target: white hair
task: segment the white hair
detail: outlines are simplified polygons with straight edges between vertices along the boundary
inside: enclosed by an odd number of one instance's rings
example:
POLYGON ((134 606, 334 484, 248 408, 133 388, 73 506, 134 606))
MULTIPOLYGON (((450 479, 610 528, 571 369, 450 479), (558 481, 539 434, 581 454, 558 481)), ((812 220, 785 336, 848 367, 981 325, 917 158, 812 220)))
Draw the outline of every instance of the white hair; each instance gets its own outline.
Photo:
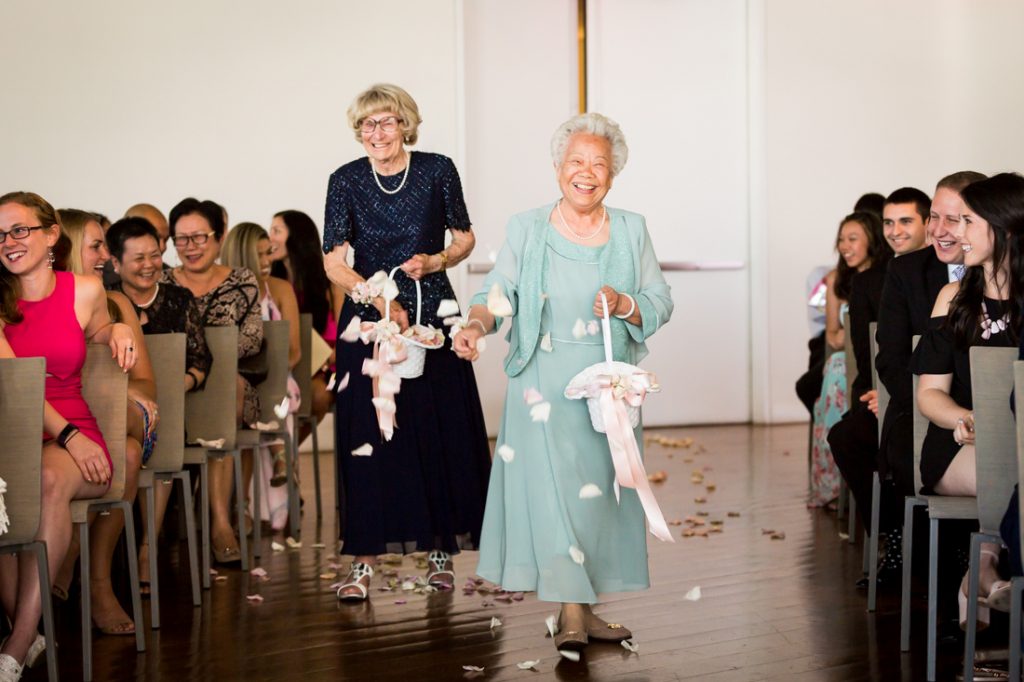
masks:
POLYGON ((581 133, 594 135, 605 138, 610 144, 612 157, 611 161, 613 177, 618 175, 624 167, 628 158, 628 147, 623 134, 618 124, 611 119, 599 113, 589 112, 571 118, 556 129, 551 141, 551 148, 552 158, 555 166, 560 166, 563 162, 570 138, 575 134, 581 133))

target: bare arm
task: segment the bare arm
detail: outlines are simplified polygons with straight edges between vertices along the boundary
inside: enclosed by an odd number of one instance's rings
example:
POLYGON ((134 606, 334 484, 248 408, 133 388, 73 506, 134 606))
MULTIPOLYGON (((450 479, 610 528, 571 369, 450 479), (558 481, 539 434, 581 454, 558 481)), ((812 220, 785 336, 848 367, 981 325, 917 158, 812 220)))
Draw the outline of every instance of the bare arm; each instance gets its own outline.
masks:
POLYGON ((293 369, 298 363, 301 357, 299 308, 294 290, 289 283, 278 278, 271 277, 269 280, 270 292, 284 319, 289 322, 289 367, 293 369))
POLYGON ((442 271, 453 267, 467 258, 472 252, 477 242, 471 228, 464 230, 450 230, 452 241, 447 247, 437 254, 417 254, 401 265, 402 270, 414 279, 419 279, 424 275, 442 271))
MULTIPOLYGON (((925 374, 920 375, 917 393, 918 405, 922 414, 939 427, 952 430, 958 427, 960 420, 970 416, 970 411, 956 403, 950 395, 953 375, 950 373, 941 375, 925 374)), ((958 289, 958 283, 953 283, 946 286, 940 291, 932 311, 932 317, 947 316, 949 303, 958 289)), ((973 429, 973 418, 970 418, 971 425, 973 429)))
MULTIPOLYGON (((329 280, 340 288, 345 295, 350 295, 356 285, 366 280, 347 264, 347 256, 349 248, 349 243, 345 242, 335 247, 324 258, 324 267, 329 280)), ((391 301, 391 318, 399 323, 400 327, 404 330, 408 325, 408 318, 400 303, 391 301)), ((373 304, 383 318, 385 301, 380 295, 374 299, 373 304)))

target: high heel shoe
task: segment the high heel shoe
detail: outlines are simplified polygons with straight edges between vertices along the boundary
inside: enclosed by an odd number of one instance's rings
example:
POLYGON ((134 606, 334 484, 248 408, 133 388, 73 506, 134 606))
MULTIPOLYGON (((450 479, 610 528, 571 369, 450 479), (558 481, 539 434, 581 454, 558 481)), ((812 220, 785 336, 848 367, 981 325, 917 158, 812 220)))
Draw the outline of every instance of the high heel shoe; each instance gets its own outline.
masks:
POLYGON ((365 601, 368 597, 368 585, 374 574, 374 570, 372 566, 362 562, 353 562, 345 583, 338 588, 336 594, 339 601, 365 601), (351 593, 343 594, 343 591, 354 586, 359 589, 360 593, 351 593), (367 585, 362 584, 363 577, 367 578, 367 585))
MULTIPOLYGON (((968 597, 962 586, 958 592, 959 624, 961 630, 966 631, 967 627, 967 615, 968 597)), ((988 628, 990 620, 990 609, 980 598, 977 610, 977 632, 980 632, 988 628)))
POLYGON ((451 561, 451 555, 446 552, 439 550, 432 550, 428 557, 428 563, 431 568, 426 577, 427 583, 435 587, 453 587, 455 580, 455 572, 451 569, 447 568, 451 561), (448 579, 444 579, 446 575, 448 579))
POLYGON ((999 580, 992 584, 988 596, 982 602, 992 609, 1002 612, 1008 613, 1010 611, 1011 591, 1011 582, 999 580))

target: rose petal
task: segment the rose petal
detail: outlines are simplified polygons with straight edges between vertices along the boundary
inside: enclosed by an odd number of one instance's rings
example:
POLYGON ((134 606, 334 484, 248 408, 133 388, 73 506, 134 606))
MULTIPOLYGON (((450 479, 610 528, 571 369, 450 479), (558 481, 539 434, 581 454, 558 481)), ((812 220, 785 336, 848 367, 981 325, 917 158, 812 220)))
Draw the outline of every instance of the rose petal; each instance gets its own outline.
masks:
POLYGON ((302 544, 301 541, 298 541, 289 535, 286 539, 286 545, 293 549, 301 548, 302 544))
POLYGON ((556 625, 556 618, 553 614, 546 617, 545 622, 547 628, 550 636, 554 637, 557 632, 556 625))
POLYGON ((267 571, 261 567, 254 567, 250 572, 251 575, 255 577, 262 578, 268 577, 267 571))
POLYGON ((274 406, 273 409, 274 413, 279 419, 284 420, 288 416, 290 400, 288 396, 285 396, 280 404, 274 406))
POLYGON ((257 594, 251 594, 246 596, 246 599, 251 603, 260 603, 264 601, 264 599, 261 595, 257 594))
POLYGON ((364 443, 364 444, 352 451, 351 454, 354 456, 371 456, 373 451, 373 447, 368 443, 364 443))
POLYGON ((582 320, 578 318, 575 323, 572 330, 572 336, 578 340, 583 338, 587 333, 585 324, 582 320))
POLYGON ((226 582, 228 579, 228 577, 223 575, 219 575, 214 578, 215 582, 226 582))
POLYGON ((695 602, 700 600, 702 596, 701 590, 700 586, 696 586, 688 591, 685 596, 686 600, 695 602))
POLYGON ((477 352, 481 353, 485 351, 487 346, 487 343, 485 338, 482 337, 476 340, 476 348, 477 352))
POLYGON ((540 660, 526 660, 528 661, 523 661, 516 664, 518 669, 525 670, 534 669, 540 662, 540 660))
POLYGON ((543 396, 537 389, 530 387, 524 393, 524 399, 527 405, 534 405, 543 401, 543 396))
POLYGON ((466 665, 461 666, 465 671, 470 672, 484 672, 485 668, 480 666, 466 665))
MULTIPOLYGON (((325 388, 328 391, 334 390, 336 378, 336 373, 332 372, 325 388)), ((347 374, 346 377, 347 379, 347 374)))
POLYGON ((639 648, 637 644, 630 639, 626 639, 621 641, 622 647, 626 649, 632 653, 637 653, 639 648))
POLYGON ((347 342, 356 342, 360 337, 361 320, 359 316, 355 314, 340 336, 340 339, 347 342))
POLYGON ((503 626, 501 620, 496 617, 492 617, 490 623, 490 629, 493 630, 496 628, 503 626))
POLYGON ((546 352, 552 352, 553 348, 551 340, 550 332, 543 335, 539 344, 540 349, 546 352))
POLYGON ((285 551, 285 547, 276 541, 272 541, 271 548, 273 552, 281 552, 285 551))
POLYGON ((564 650, 560 649, 558 652, 564 658, 573 662, 578 662, 580 659, 580 653, 577 651, 568 650, 564 650))
POLYGON ((442 299, 439 304, 436 314, 437 317, 441 318, 445 318, 461 314, 457 300, 452 299, 442 299))
POLYGON ((584 553, 580 549, 573 545, 569 547, 569 553, 573 561, 578 564, 583 565, 585 558, 584 553))
POLYGON ((309 546, 312 548, 317 549, 321 549, 326 548, 326 544, 324 543, 314 543, 309 546))
POLYGON ((530 412, 532 421, 537 422, 547 422, 549 418, 551 409, 551 404, 548 402, 543 402, 533 405, 530 412))
POLYGON ((505 463, 510 463, 513 461, 515 454, 514 450, 507 444, 503 444, 497 448, 497 453, 505 463))
POLYGON ((402 605, 407 604, 407 600, 403 599, 399 599, 394 601, 394 604, 398 605, 402 605))
POLYGON ((490 313, 498 317, 507 317, 512 316, 513 312, 511 303, 502 290, 499 284, 495 282, 490 289, 487 296, 487 308, 490 313))
POLYGON ((382 297, 389 302, 397 298, 399 291, 397 285, 394 280, 388 279, 383 285, 381 290, 382 292, 382 297))
POLYGON ((320 579, 325 580, 333 580, 338 576, 337 572, 332 571, 326 572, 319 575, 320 579))
POLYGON ((346 389, 349 384, 350 377, 350 373, 346 371, 346 373, 341 380, 337 387, 337 392, 340 392, 346 389))
POLYGON ((224 447, 225 443, 225 438, 220 438, 218 439, 210 440, 196 439, 200 446, 210 449, 220 449, 224 447))
POLYGON ((588 483, 581 487, 579 494, 579 499, 588 499, 601 496, 603 493, 597 485, 592 483, 588 483))
POLYGON ((589 335, 594 336, 600 333, 600 328, 599 323, 595 320, 591 320, 586 323, 586 333, 589 335))

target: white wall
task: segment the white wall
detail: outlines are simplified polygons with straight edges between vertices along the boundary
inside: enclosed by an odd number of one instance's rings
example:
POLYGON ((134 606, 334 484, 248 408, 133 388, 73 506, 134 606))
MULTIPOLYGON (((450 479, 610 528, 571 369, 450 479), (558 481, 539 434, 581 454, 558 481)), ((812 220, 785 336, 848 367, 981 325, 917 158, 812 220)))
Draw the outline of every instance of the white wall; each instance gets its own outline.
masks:
POLYGON ((806 369, 806 312, 803 302, 804 279, 813 266, 836 261, 832 248, 838 223, 862 192, 875 191, 885 194, 908 184, 930 193, 944 174, 967 168, 989 173, 1023 168, 1024 138, 1018 131, 1024 112, 1024 93, 1017 67, 1024 59, 1024 46, 1017 35, 1024 22, 1024 5, 1006 0, 978 3, 949 0, 844 3, 807 0, 751 0, 752 217, 754 418, 763 421, 806 419, 806 411, 794 396, 793 382, 806 369))
POLYGON ((146 200, 166 211, 187 195, 214 199, 227 207, 232 223, 248 219, 267 225, 274 212, 291 207, 303 210, 322 222, 327 177, 337 166, 364 153, 347 128, 344 112, 355 94, 376 81, 392 81, 403 85, 416 97, 425 119, 418 148, 451 152, 456 147, 456 0, 392 0, 385 11, 373 3, 321 0, 292 4, 266 0, 158 3, 111 0, 95 3, 10 0, 0 3, 0 23, 8 28, 0 45, 0 62, 6 65, 0 127, 6 133, 0 187, 35 190, 59 206, 81 207, 119 217, 130 204, 146 200))

